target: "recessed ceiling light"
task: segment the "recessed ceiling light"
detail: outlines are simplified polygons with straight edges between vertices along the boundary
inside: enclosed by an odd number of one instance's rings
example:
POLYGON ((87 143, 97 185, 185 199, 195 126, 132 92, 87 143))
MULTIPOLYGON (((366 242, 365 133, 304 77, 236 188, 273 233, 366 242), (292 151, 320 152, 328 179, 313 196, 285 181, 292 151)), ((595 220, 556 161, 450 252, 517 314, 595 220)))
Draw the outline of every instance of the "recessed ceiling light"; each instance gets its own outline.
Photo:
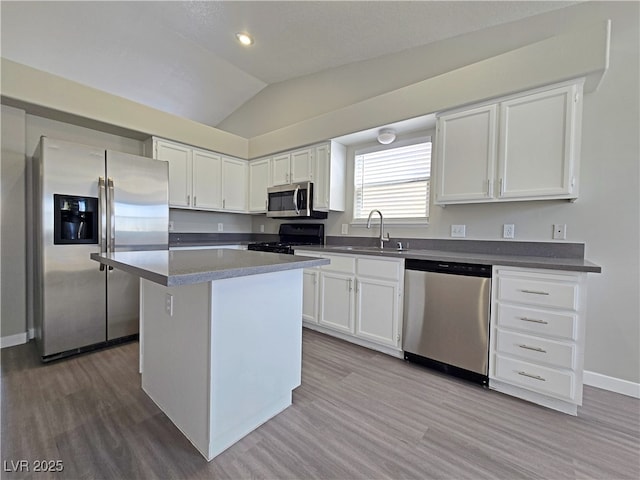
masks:
POLYGON ((254 42, 253 38, 247 33, 243 32, 239 32, 235 34, 237 39, 242 45, 247 46, 251 46, 254 42))

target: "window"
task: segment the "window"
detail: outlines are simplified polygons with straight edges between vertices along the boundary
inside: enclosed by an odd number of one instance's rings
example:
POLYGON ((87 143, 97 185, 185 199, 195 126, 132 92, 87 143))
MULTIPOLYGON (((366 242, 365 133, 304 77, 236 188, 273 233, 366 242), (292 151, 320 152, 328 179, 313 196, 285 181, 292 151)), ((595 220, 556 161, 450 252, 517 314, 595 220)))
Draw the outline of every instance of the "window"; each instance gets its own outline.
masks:
POLYGON ((377 149, 376 151, 356 152, 355 158, 354 221, 366 220, 371 210, 378 209, 383 213, 385 219, 396 219, 396 224, 405 220, 409 223, 427 220, 429 213, 429 195, 431 164, 431 139, 427 141, 393 148, 377 149))

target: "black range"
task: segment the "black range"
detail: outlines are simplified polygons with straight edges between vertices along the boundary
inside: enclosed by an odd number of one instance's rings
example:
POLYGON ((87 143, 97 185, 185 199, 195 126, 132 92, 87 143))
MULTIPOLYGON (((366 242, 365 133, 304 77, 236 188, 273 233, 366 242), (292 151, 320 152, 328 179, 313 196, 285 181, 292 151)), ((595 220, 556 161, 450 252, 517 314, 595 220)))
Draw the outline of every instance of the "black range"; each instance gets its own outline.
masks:
POLYGON ((307 245, 320 246, 324 245, 325 240, 324 229, 324 224, 318 223, 282 223, 279 228, 279 240, 274 242, 263 242, 253 243, 248 245, 248 250, 261 251, 284 254, 293 254, 295 246, 307 245))

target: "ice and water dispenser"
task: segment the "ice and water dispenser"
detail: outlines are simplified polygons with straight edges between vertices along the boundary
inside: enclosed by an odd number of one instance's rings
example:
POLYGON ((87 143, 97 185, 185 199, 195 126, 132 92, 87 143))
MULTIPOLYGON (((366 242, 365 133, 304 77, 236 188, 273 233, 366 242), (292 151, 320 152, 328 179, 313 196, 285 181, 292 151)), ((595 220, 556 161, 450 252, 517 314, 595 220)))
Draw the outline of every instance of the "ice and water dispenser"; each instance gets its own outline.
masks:
POLYGON ((98 244, 98 199, 93 197, 82 197, 78 196, 54 194, 54 244, 98 244))

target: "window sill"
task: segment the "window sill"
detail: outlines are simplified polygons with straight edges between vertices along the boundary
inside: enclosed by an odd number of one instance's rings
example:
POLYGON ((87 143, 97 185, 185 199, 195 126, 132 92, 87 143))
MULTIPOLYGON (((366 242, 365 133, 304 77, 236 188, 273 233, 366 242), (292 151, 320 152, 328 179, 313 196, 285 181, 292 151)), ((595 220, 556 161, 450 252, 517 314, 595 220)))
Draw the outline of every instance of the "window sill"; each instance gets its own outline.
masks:
MULTIPOLYGON (((424 228, 429 226, 429 219, 384 219, 384 223, 385 227, 389 226, 406 227, 411 227, 424 228)), ((366 228, 367 220, 353 219, 350 224, 353 228, 366 228)), ((372 219, 371 227, 378 226, 380 223, 379 217, 374 217, 376 218, 372 219)))

